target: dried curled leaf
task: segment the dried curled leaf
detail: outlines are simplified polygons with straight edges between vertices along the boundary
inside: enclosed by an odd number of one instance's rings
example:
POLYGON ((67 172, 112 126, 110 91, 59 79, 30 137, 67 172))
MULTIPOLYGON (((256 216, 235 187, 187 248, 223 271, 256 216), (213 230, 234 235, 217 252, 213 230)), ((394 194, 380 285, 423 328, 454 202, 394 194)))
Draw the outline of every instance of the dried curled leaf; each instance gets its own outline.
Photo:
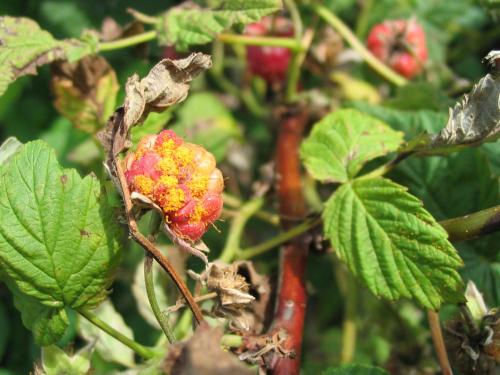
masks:
POLYGON ((406 146, 404 151, 410 151, 428 154, 433 153, 440 153, 453 151, 466 146, 476 146, 486 142, 496 141, 500 136, 500 74, 497 61, 500 57, 500 51, 492 51, 484 58, 494 70, 485 76, 475 85, 470 93, 465 95, 454 107, 449 109, 449 118, 445 127, 438 134, 424 134, 417 137, 406 146))
MULTIPOLYGON (((229 319, 230 325, 232 329, 237 330, 248 331, 255 320, 251 308, 251 304, 256 299, 250 292, 251 285, 247 281, 246 277, 238 272, 245 268, 241 263, 234 263, 230 265, 226 265, 221 263, 209 263, 206 270, 202 274, 198 275, 191 271, 188 271, 192 277, 204 284, 209 291, 217 293, 217 303, 214 307, 214 315, 229 319)), ((247 267, 246 272, 248 277, 251 269, 247 267)), ((260 289, 261 294, 269 291, 260 289)))
POLYGON ((103 57, 95 55, 84 58, 77 63, 59 62, 53 63, 52 74, 52 86, 55 97, 54 106, 62 115, 70 120, 74 126, 86 132, 93 134, 102 127, 115 109, 116 97, 119 88, 115 72, 103 57))
POLYGON ((144 120, 150 112, 160 112, 172 105, 182 101, 186 98, 191 80, 204 70, 211 66, 211 57, 202 53, 194 53, 186 58, 178 60, 164 59, 154 66, 145 78, 140 79, 137 73, 130 77, 126 85, 126 94, 124 106, 118 109, 109 121, 106 129, 98 134, 98 136, 106 150, 115 156, 126 148, 130 129, 144 120))

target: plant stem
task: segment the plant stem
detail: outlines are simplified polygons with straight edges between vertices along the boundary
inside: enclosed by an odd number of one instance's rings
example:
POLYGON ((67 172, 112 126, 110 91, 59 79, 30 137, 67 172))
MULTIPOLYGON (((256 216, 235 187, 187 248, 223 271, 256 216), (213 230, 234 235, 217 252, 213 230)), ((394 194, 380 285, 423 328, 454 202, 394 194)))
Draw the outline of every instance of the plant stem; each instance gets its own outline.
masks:
POLYGON ((123 344, 131 349, 136 353, 145 359, 150 359, 155 356, 155 352, 151 349, 144 346, 131 339, 107 324, 98 317, 94 313, 89 310, 85 309, 81 309, 77 312, 80 314, 93 324, 123 344))
POLYGON ((152 267, 153 265, 153 260, 152 256, 147 252, 144 264, 144 274, 146 290, 149 302, 152 310, 161 328, 165 334, 168 340, 171 344, 176 341, 175 337, 169 325, 168 316, 164 314, 161 310, 157 300, 154 288, 154 284, 153 271, 152 267))
MULTIPOLYGON (((279 225, 280 220, 279 215, 273 214, 263 210, 259 210, 255 213, 255 217, 256 217, 271 224, 276 226, 279 225)), ((238 198, 228 193, 223 193, 224 204, 233 208, 239 209, 244 203, 238 198)))
POLYGON ((240 251, 240 242, 244 227, 251 216, 253 216, 262 206, 264 202, 262 198, 256 198, 244 204, 239 210, 236 215, 232 220, 225 246, 219 258, 222 261, 229 264, 240 251))
POLYGON ((321 224, 321 218, 318 218, 306 221, 274 237, 267 241, 255 246, 240 250, 238 257, 240 259, 249 259, 259 255, 268 251, 300 235, 321 224))
POLYGON ((449 361, 442 333, 439 319, 439 315, 434 311, 428 310, 427 315, 433 341, 434 346, 438 359, 441 369, 443 375, 453 375, 453 373, 449 361))
POLYGON ((441 221, 440 224, 448 233, 450 241, 455 242, 472 239, 479 236, 489 234, 500 230, 500 205, 499 205, 470 214, 463 216, 441 221))
POLYGON ((324 6, 316 3, 313 7, 314 11, 339 33, 353 49, 357 51, 363 58, 368 65, 379 74, 387 80, 397 86, 402 86, 406 84, 408 80, 396 73, 372 54, 356 36, 347 25, 340 20, 337 16, 324 6))
POLYGON ((222 33, 217 36, 217 40, 230 44, 239 44, 244 45, 263 46, 280 47, 287 48, 294 51, 298 51, 302 50, 302 45, 293 38, 281 37, 267 37, 242 35, 225 33, 222 33))
MULTIPOLYGON (((282 331, 286 332, 286 338, 282 345, 283 349, 295 353, 294 358, 278 356, 272 359, 273 367, 273 374, 278 375, 284 374, 295 375, 299 374, 302 342, 307 296, 305 282, 305 274, 308 250, 308 245, 306 237, 302 235, 295 238, 284 245, 281 250, 280 271, 276 309, 272 326, 268 334, 271 334, 282 331)), ((301 171, 301 165, 298 152, 308 116, 303 107, 291 106, 280 112, 276 160, 277 188, 280 216, 287 219, 282 221, 282 226, 287 230, 295 222, 303 219, 306 213, 305 199, 302 192, 301 171)))
POLYGON ((153 30, 146 32, 129 37, 108 42, 99 43, 97 50, 101 52, 104 51, 108 51, 120 49, 133 46, 153 40, 157 37, 157 32, 153 30))
MULTIPOLYGON (((203 295, 197 296, 194 297, 194 298, 196 302, 200 302, 218 297, 216 292, 211 292, 203 295)), ((177 311, 182 308, 186 306, 184 302, 183 301, 179 301, 174 305, 168 308, 168 313, 171 313, 177 311)))
POLYGON ((352 274, 350 273, 337 262, 335 262, 335 273, 345 302, 344 307, 344 314, 342 326, 342 344, 340 356, 340 361, 342 364, 351 362, 354 356, 356 344, 356 337, 357 333, 356 320, 357 294, 357 286, 352 274))
POLYGON ((387 163, 361 176, 357 177, 358 180, 363 179, 367 179, 380 177, 391 171, 393 169, 402 161, 409 157, 414 152, 403 152, 398 154, 394 159, 387 163))

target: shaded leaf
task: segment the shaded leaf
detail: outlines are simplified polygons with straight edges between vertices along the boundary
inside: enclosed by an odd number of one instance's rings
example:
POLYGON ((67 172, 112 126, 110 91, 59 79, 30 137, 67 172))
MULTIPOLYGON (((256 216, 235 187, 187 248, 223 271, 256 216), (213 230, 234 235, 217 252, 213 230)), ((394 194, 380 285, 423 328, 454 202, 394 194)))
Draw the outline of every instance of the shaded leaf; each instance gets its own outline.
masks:
POLYGON ((443 157, 438 156, 426 157, 412 157, 401 162, 395 170, 390 173, 390 177, 409 188, 411 193, 423 201, 425 207, 433 216, 439 220, 460 216, 493 206, 499 203, 500 199, 499 184, 497 178, 493 177, 488 166, 488 160, 479 149, 470 149, 443 157))
POLYGON ((0 189, 0 266, 2 270, 21 292, 34 298, 42 304, 52 308, 92 306, 100 302, 106 295, 119 259, 119 230, 112 212, 100 190, 100 184, 94 176, 80 177, 75 170, 61 168, 52 149, 43 140, 28 143, 14 156, 3 170, 0 189))
POLYGON ((90 361, 93 350, 93 345, 87 345, 74 354, 70 355, 55 345, 51 345, 43 348, 41 354, 41 364, 44 375, 77 375, 86 374, 90 371, 91 365, 90 361))
POLYGON ((359 180, 341 186, 326 203, 326 208, 323 214, 325 235, 330 239, 339 257, 346 262, 350 270, 365 283, 375 295, 394 300, 404 297, 413 298, 421 305, 427 308, 437 310, 442 303, 455 303, 463 300, 462 290, 463 285, 457 270, 463 264, 456 251, 448 241, 446 232, 422 206, 421 201, 406 192, 405 188, 387 179, 378 178, 359 180))
POLYGON ((403 134, 392 130, 390 127, 376 119, 352 109, 343 109, 335 112, 325 117, 315 125, 310 135, 301 145, 301 156, 308 171, 316 179, 326 182, 346 182, 356 176, 366 162, 375 158, 396 150, 402 141, 403 134))
POLYGON ((62 60, 66 59, 75 60, 91 52, 93 48, 91 44, 84 40, 71 39, 59 41, 53 38, 51 34, 41 29, 36 22, 27 18, 4 16, 0 18, 0 96, 4 93, 10 83, 14 81, 19 77, 29 74, 35 74, 38 66, 50 63, 57 60, 62 60))
MULTIPOLYGON (((97 327, 87 320, 81 317, 79 323, 78 331, 83 338, 90 343, 95 342, 95 349, 106 361, 110 361, 121 364, 128 367, 132 367, 135 365, 134 356, 134 352, 129 348, 97 327)), ((115 309, 110 300, 105 300, 94 312, 97 317, 124 335, 133 339, 133 332, 126 324, 122 317, 115 309)))
POLYGON ((21 313, 22 322, 25 327, 32 331, 36 343, 41 346, 49 345, 55 343, 61 339, 69 325, 68 317, 64 308, 53 308, 42 304, 34 298, 22 293, 12 281, 7 280, 6 283, 13 295, 14 299, 14 305, 21 313))
POLYGON ((164 111, 159 113, 154 112, 149 114, 142 124, 137 125, 131 129, 131 140, 134 145, 138 145, 137 144, 144 136, 152 134, 156 134, 162 131, 172 117, 172 110, 168 109, 164 111))
POLYGON ((185 50, 190 45, 203 44, 211 42, 218 34, 235 24, 242 25, 258 21, 262 17, 281 9, 281 0, 218 0, 213 2, 214 6, 213 9, 207 9, 201 8, 193 2, 184 4, 170 9, 159 18, 157 25, 159 43, 166 45, 175 45, 178 50, 185 50))
POLYGON ((322 372, 322 375, 388 375, 388 373, 383 369, 379 367, 372 366, 359 364, 346 364, 348 365, 343 365, 339 367, 334 368, 330 368, 322 372))
POLYGON ((53 65, 52 74, 52 88, 55 95, 54 106, 61 114, 72 122, 74 126, 88 133, 93 134, 103 127, 115 108, 116 102, 116 95, 119 88, 115 72, 103 57, 96 55, 83 58, 77 63, 60 62, 53 65))

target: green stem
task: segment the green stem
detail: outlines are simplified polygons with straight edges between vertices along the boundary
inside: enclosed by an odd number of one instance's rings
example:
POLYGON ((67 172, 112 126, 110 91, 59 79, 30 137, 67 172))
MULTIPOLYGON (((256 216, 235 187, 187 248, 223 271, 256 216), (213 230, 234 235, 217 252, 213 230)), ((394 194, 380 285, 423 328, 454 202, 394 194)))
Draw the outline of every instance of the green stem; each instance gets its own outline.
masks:
POLYGON ((145 359, 150 359, 155 356, 155 352, 151 349, 144 346, 124 335, 103 321, 92 312, 86 309, 82 309, 78 310, 78 314, 79 313, 93 324, 117 340, 131 349, 136 353, 145 359))
POLYGON ((266 252, 290 240, 299 235, 304 233, 313 228, 321 223, 321 218, 318 218, 311 220, 306 221, 294 227, 287 231, 280 234, 275 237, 256 246, 245 249, 240 250, 238 257, 240 259, 248 259, 256 256, 266 252))
POLYGON ((181 339, 185 337, 189 332, 191 327, 192 327, 192 314, 190 310, 186 309, 182 314, 177 323, 174 330, 174 335, 179 338, 181 339))
POLYGON ((253 216, 262 206, 264 202, 262 198, 256 198, 244 204, 239 210, 236 216, 232 220, 225 246, 219 258, 222 261, 226 263, 230 263, 240 251, 240 243, 244 227, 251 216, 253 216))
POLYGON ((168 340, 171 344, 176 341, 175 337, 169 325, 168 316, 162 312, 157 300, 154 288, 154 284, 153 271, 152 267, 153 265, 153 257, 146 252, 146 256, 144 264, 144 273, 145 283, 148 299, 152 310, 161 328, 165 334, 168 340))
POLYGON ((100 43, 98 46, 98 51, 102 52, 103 51, 107 51, 120 49, 132 46, 150 41, 157 37, 157 32, 153 30, 144 33, 121 39, 113 41, 100 43))
POLYGON ((348 272, 337 262, 336 263, 335 272, 345 301, 344 308, 344 314, 342 328, 342 344, 340 356, 340 362, 343 364, 351 362, 354 356, 356 344, 357 329, 356 324, 356 308, 358 304, 357 297, 357 285, 352 275, 348 272))
POLYGON ((253 36, 233 34, 222 33, 217 36, 217 40, 230 44, 236 44, 247 45, 262 46, 281 47, 290 49, 294 51, 298 51, 302 50, 302 45, 293 38, 281 37, 267 37, 253 36))
POLYGON ((470 214, 463 216, 441 221, 440 224, 448 233, 450 241, 455 242, 472 239, 479 236, 489 234, 500 230, 500 205, 499 205, 470 214))
POLYGON ((406 84, 408 80, 396 73, 373 55, 354 34, 347 25, 340 20, 337 16, 324 6, 316 3, 313 7, 316 13, 322 18, 340 34, 352 48, 358 52, 369 66, 387 80, 397 86, 402 86, 406 84))
POLYGON ((356 24, 356 37, 361 38, 366 34, 373 4, 373 0, 364 0, 361 6, 361 10, 358 17, 356 24))
MULTIPOLYGON (((258 210, 255 214, 256 217, 271 224, 275 226, 279 226, 280 220, 279 215, 270 213, 266 211, 262 210, 258 210)), ((238 198, 228 193, 223 193, 224 204, 230 207, 238 209, 243 205, 243 202, 238 198)))
POLYGON ((361 176, 357 177, 358 180, 365 179, 375 178, 380 177, 391 171, 393 169, 402 161, 409 157, 414 152, 403 152, 398 154, 394 159, 383 165, 361 176))

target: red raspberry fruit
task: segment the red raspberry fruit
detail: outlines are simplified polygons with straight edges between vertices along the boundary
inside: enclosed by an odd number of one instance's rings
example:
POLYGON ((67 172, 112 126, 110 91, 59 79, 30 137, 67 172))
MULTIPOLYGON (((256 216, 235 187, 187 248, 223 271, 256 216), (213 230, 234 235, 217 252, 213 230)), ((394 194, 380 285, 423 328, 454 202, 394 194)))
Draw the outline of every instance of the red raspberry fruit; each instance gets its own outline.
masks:
MULTIPOLYGON (((289 49, 281 47, 259 46, 247 46, 247 62, 250 72, 255 75, 262 77, 269 85, 275 85, 284 81, 292 54, 289 49)), ((245 30, 245 34, 251 36, 263 36, 288 37, 293 35, 293 27, 291 21, 283 17, 263 17, 260 22, 247 25, 245 30)))
POLYGON ((425 34, 421 26, 413 19, 408 20, 396 20, 386 21, 373 27, 367 39, 367 45, 370 51, 377 57, 406 78, 411 79, 422 72, 424 64, 428 57, 425 34))
POLYGON ((137 192, 148 198, 161 208, 165 216, 166 221, 175 233, 181 237, 194 241, 198 240, 206 231, 211 223, 218 219, 221 213, 223 203, 222 196, 224 185, 222 174, 216 167, 214 156, 199 145, 185 142, 171 130, 165 130, 156 135, 150 135, 143 138, 139 143, 136 151, 127 155, 124 161, 125 175, 131 192, 137 192))

